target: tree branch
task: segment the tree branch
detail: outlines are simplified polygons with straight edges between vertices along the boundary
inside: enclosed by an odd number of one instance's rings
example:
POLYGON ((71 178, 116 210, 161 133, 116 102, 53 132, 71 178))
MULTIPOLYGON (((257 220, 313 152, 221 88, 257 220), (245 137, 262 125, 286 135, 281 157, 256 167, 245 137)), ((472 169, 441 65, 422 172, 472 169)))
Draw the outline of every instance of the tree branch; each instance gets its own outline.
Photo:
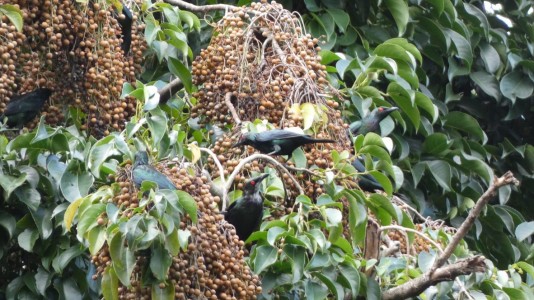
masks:
POLYGON ((160 95, 160 103, 165 103, 175 94, 184 87, 179 77, 170 82, 158 91, 160 95))
POLYGON ((225 103, 227 106, 236 124, 237 125, 241 124, 241 120, 240 120, 239 116, 236 111, 235 108, 231 102, 231 98, 233 94, 231 92, 227 92, 225 96, 225 103))
POLYGON ((495 194, 500 187, 511 184, 518 184, 517 180, 509 170, 502 177, 495 179, 487 190, 478 200, 475 206, 470 212, 468 216, 454 235, 451 241, 436 260, 432 268, 419 277, 384 292, 381 299, 404 299, 418 295, 429 287, 443 281, 449 281, 455 279, 457 276, 469 274, 475 272, 481 272, 485 270, 484 257, 480 256, 471 257, 446 266, 443 266, 450 257, 454 250, 467 233, 472 226, 484 207, 495 194))
POLYGON ((397 299, 405 299, 419 294, 429 287, 443 281, 452 281, 458 276, 470 274, 474 272, 483 272, 486 266, 484 262, 484 256, 474 256, 443 267, 438 269, 433 273, 426 272, 421 276, 409 281, 406 283, 391 289, 383 293, 382 299, 386 300, 397 299))
POLYGON ((237 7, 231 5, 221 4, 207 5, 199 6, 180 0, 165 0, 163 1, 172 5, 177 6, 183 9, 194 12, 200 12, 205 13, 210 11, 219 10, 224 10, 228 11, 232 10, 237 7))
POLYGON ((514 183, 515 185, 518 181, 509 170, 502 177, 494 179, 494 181, 482 196, 478 200, 474 208, 470 212, 468 216, 458 229, 451 241, 444 250, 443 252, 435 262, 430 271, 431 273, 440 267, 444 265, 460 242, 468 232, 480 214, 485 205, 490 201, 500 187, 514 183))
POLYGON ((234 180, 237 175, 246 164, 252 161, 259 159, 265 160, 273 164, 278 170, 283 172, 287 174, 291 180, 295 185, 299 191, 300 194, 305 194, 303 189, 298 182, 294 177, 281 163, 277 161, 273 158, 267 155, 263 154, 254 154, 247 157, 240 161, 240 163, 235 167, 233 172, 231 173, 226 181, 226 184, 224 188, 227 194, 232 185, 234 180))
MULTIPOLYGON (((214 152, 207 148, 200 147, 199 149, 204 152, 208 153, 212 158, 217 166, 219 171, 220 179, 223 185, 223 187, 226 187, 226 181, 224 175, 224 169, 214 152)), ((222 211, 225 211, 227 202, 227 193, 228 189, 224 188, 222 190, 222 211)))

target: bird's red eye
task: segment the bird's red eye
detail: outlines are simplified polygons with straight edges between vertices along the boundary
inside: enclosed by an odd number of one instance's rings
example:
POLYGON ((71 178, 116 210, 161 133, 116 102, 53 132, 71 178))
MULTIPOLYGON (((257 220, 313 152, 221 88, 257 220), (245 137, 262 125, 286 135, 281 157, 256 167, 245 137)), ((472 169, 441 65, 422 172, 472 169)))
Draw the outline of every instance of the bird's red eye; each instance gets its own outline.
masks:
POLYGON ((379 112, 381 112, 385 109, 382 107, 380 107, 378 108, 379 112))
POLYGON ((255 181, 251 181, 250 183, 253 187, 256 183, 255 181))

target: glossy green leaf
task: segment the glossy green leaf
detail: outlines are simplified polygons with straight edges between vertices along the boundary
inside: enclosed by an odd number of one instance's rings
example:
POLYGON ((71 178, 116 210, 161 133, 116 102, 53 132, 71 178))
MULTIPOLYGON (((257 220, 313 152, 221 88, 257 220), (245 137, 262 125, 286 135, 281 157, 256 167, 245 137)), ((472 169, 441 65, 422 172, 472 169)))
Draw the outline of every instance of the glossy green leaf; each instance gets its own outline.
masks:
POLYGON ((18 245, 23 249, 30 253, 34 251, 33 246, 34 248, 35 243, 39 237, 39 231, 27 228, 22 232, 18 235, 18 245))
POLYGON ((172 258, 169 253, 164 246, 159 243, 154 243, 151 250, 151 254, 149 266, 152 273, 157 280, 161 281, 165 280, 170 267, 172 263, 172 258))
POLYGON ((268 267, 276 262, 278 257, 278 251, 276 248, 269 245, 263 245, 256 248, 256 255, 254 259, 254 271, 257 275, 268 267))
POLYGON ((311 300, 322 300, 327 298, 328 293, 328 289, 324 284, 320 284, 311 280, 312 279, 308 279, 306 280, 305 289, 305 295, 306 299, 311 300))
POLYGON ((534 234, 534 221, 530 221, 532 222, 524 222, 518 225, 515 231, 516 238, 520 241, 522 241, 526 239, 530 236, 534 234))
POLYGON ((109 267, 106 267, 103 273, 102 280, 101 285, 102 283, 102 292, 105 300, 118 300, 119 298, 118 287, 119 289, 119 283, 118 278, 113 268, 109 267))
POLYGON ((477 120, 471 116, 465 113, 458 111, 453 111, 448 113, 445 117, 445 121, 444 126, 468 133, 470 135, 478 138, 484 145, 487 141, 487 136, 481 128, 477 120))
POLYGON ((187 93, 191 93, 192 91, 192 78, 190 70, 188 70, 186 66, 179 60, 175 58, 169 56, 168 60, 169 62, 168 67, 169 65, 169 70, 180 79, 187 93))
POLYGON ((423 145, 423 153, 426 153, 435 155, 439 155, 445 152, 449 151, 449 140, 445 134, 441 133, 435 133, 431 135, 430 135, 424 140, 423 145))
POLYGON ((15 232, 16 228, 16 219, 10 214, 4 211, 0 211, 0 227, 4 228, 5 232, 7 232, 8 236, 8 240, 12 238, 15 232))
POLYGON ((0 16, 5 15, 11 22, 19 32, 22 32, 23 26, 23 15, 20 9, 17 7, 13 5, 9 4, 3 4, 1 5, 0 6, 0 16))
POLYGON ((501 80, 500 85, 500 89, 503 95, 514 102, 515 102, 516 98, 524 99, 532 95, 534 89, 534 85, 530 79, 522 73, 518 71, 514 71, 505 75, 501 80))
POLYGON ((89 190, 93 184, 94 178, 89 172, 73 173, 67 169, 61 178, 60 186, 62 193, 66 200, 72 202, 87 195, 89 190))
POLYGON ((409 11, 408 6, 404 0, 386 0, 385 3, 392 15, 394 19, 398 29, 398 36, 402 36, 404 33, 409 20, 409 11))
POLYGON ((488 73, 482 71, 478 71, 470 74, 470 78, 487 94, 497 100, 500 100, 500 96, 501 96, 499 88, 499 84, 496 78, 488 73))
POLYGON ((491 74, 494 74, 498 70, 501 65, 501 60, 499 54, 491 44, 486 43, 482 43, 479 45, 480 53, 481 57, 483 61, 487 72, 491 74))
POLYGON ((431 173, 437 182, 444 190, 449 191, 451 190, 451 181, 452 175, 451 166, 447 162, 440 160, 434 160, 426 162, 428 169, 431 173))
POLYGON ((66 250, 62 252, 57 256, 53 259, 52 265, 54 269, 57 273, 62 273, 70 262, 72 260, 84 253, 85 249, 84 249, 78 245, 75 245, 66 250))
POLYGON ((160 284, 153 284, 151 290, 151 299, 156 300, 170 300, 175 299, 175 288, 174 284, 172 284, 166 283, 164 288, 163 289, 158 285, 160 284))
POLYGON ((197 208, 196 201, 186 192, 179 190, 178 190, 174 192, 178 195, 180 204, 184 209, 191 219, 193 223, 196 223, 198 218, 197 213, 197 208))
POLYGON ((468 69, 470 69, 473 62, 473 54, 471 45, 469 41, 463 36, 457 32, 451 29, 445 28, 444 31, 446 35, 450 38, 454 45, 456 50, 457 55, 464 61, 468 69))
POLYGON ((413 125, 417 130, 420 124, 420 115, 419 111, 415 105, 415 94, 409 92, 396 82, 391 82, 388 86, 387 92, 389 95, 395 102, 402 111, 402 112, 406 114, 413 125))

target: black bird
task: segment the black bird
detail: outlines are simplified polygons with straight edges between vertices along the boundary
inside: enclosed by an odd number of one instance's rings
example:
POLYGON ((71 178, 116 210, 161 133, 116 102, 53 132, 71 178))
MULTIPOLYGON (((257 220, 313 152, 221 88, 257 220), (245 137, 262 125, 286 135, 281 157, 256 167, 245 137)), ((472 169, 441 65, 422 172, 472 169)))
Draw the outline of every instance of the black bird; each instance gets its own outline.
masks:
POLYGON ((350 132, 354 135, 365 134, 371 132, 379 133, 380 126, 380 122, 390 114, 394 111, 398 110, 400 108, 396 107, 387 108, 385 107, 378 107, 373 110, 370 114, 358 121, 351 123, 349 127, 350 132))
POLYGON ((118 22, 121 28, 122 34, 122 41, 121 48, 125 56, 129 52, 131 44, 131 40, 132 36, 131 35, 133 16, 131 10, 122 2, 121 1, 122 7, 122 14, 124 15, 124 19, 120 14, 117 17, 118 22))
POLYGON ((177 189, 171 180, 166 176, 157 170, 149 164, 147 152, 143 151, 139 151, 135 156, 135 162, 133 168, 132 175, 134 183, 137 188, 141 188, 140 187, 143 181, 151 181, 156 183, 159 189, 166 189, 175 190, 177 189))
POLYGON ((263 215, 263 204, 264 200, 259 191, 261 181, 268 177, 268 173, 248 180, 244 185, 243 190, 243 195, 232 203, 224 214, 225 220, 233 225, 236 229, 237 234, 241 240, 245 241, 253 232, 257 230, 261 223, 263 215))
POLYGON ((7 116, 7 127, 17 127, 22 128, 27 123, 35 118, 45 103, 49 98, 52 92, 50 89, 44 88, 39 88, 31 92, 22 95, 14 96, 7 105, 2 115, 0 115, 0 120, 2 123, 7 116))
MULTIPOLYGON (((360 174, 359 177, 358 184, 361 189, 368 192, 375 192, 375 190, 379 190, 383 191, 384 190, 382 186, 372 175, 368 174, 360 174)), ((366 172, 366 170, 364 165, 361 161, 359 157, 356 157, 352 163, 351 165, 359 172, 361 173, 366 172)))
POLYGON ((287 130, 276 129, 258 133, 251 133, 243 134, 238 142, 231 147, 236 147, 244 145, 249 145, 260 151, 262 153, 270 155, 288 155, 289 160, 294 150, 302 145, 314 143, 334 143, 334 140, 326 139, 315 139, 308 135, 302 134, 287 130))

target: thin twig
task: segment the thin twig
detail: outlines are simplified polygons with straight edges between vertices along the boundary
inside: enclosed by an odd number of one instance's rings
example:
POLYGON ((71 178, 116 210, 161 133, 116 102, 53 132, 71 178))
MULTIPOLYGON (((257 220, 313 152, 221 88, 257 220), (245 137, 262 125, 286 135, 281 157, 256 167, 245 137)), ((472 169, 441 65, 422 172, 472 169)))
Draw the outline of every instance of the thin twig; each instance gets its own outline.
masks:
POLYGON ((221 10, 230 11, 236 8, 236 6, 221 4, 207 5, 199 6, 180 0, 164 0, 164 2, 168 3, 175 6, 194 12, 201 12, 205 13, 211 11, 217 10, 221 10))
POLYGON ((234 180, 237 175, 246 164, 259 159, 265 160, 271 163, 278 169, 282 171, 288 175, 291 180, 295 185, 299 191, 300 194, 305 194, 303 189, 298 182, 293 176, 282 164, 271 157, 267 155, 263 154, 254 154, 247 157, 240 161, 240 163, 235 167, 233 172, 229 176, 227 179, 225 189, 227 193, 232 185, 234 180))
MULTIPOLYGON (((413 229, 400 226, 396 225, 391 225, 387 226, 382 226, 379 231, 392 230, 397 230, 401 231, 414 233, 420 236, 427 241, 437 248, 440 253, 443 253, 443 250, 440 245, 431 239, 429 238, 423 233, 413 229)), ((407 247, 408 245, 408 239, 407 241, 407 247)), ((407 250, 407 254, 408 252, 410 250, 407 250)))
MULTIPOLYGON (((207 153, 211 156, 218 168, 219 169, 220 179, 222 183, 223 187, 227 187, 226 186, 226 181, 224 175, 224 169, 214 152, 207 148, 200 147, 199 150, 207 153)), ((226 211, 227 197, 227 189, 223 188, 222 193, 222 211, 226 211)))
POLYGON ((225 103, 227 106, 236 124, 237 125, 241 124, 241 120, 240 120, 239 116, 236 111, 235 108, 231 102, 231 98, 233 95, 233 93, 229 92, 225 94, 225 103))

